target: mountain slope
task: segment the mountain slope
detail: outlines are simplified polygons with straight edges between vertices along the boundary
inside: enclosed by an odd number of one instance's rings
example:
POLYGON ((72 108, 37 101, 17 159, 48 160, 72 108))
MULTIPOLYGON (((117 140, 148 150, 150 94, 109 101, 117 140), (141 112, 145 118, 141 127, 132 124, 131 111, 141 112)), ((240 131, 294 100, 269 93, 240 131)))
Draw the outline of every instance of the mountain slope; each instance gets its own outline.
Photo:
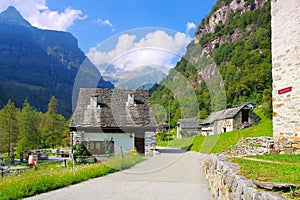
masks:
POLYGON ((0 108, 10 99, 20 108, 27 97, 29 102, 40 111, 45 111, 47 108, 47 104, 51 96, 56 96, 60 105, 59 112, 68 117, 72 112, 72 91, 75 79, 78 72, 82 67, 82 63, 88 63, 84 73, 86 78, 85 82, 89 82, 89 80, 97 80, 97 83, 90 83, 100 87, 114 87, 111 83, 103 80, 100 74, 88 60, 82 51, 78 48, 77 39, 73 37, 70 33, 57 31, 43 30, 33 27, 26 21, 14 7, 10 7, 0 14, 0 95, 0 108))
POLYGON ((172 73, 157 87, 151 90, 151 98, 154 103, 161 104, 167 109, 168 102, 171 100, 171 111, 172 125, 175 125, 179 117, 195 117, 206 118, 210 112, 235 105, 243 102, 250 101, 259 104, 267 104, 270 109, 265 111, 270 115, 271 85, 272 81, 271 74, 271 27, 270 4, 270 0, 219 0, 213 8, 211 12, 199 25, 193 40, 189 45, 186 55, 178 62, 172 73), (188 86, 192 88, 196 96, 198 104, 198 108, 180 105, 178 103, 178 93, 180 86, 178 83, 178 74, 187 80, 188 86), (167 88, 166 85, 175 85, 174 88, 167 88))

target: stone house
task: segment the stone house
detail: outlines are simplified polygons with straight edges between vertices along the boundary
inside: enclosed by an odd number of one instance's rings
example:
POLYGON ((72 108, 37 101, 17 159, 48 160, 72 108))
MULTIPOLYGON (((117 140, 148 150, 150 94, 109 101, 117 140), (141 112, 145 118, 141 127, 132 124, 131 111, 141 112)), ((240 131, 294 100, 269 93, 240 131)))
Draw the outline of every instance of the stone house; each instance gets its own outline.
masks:
POLYGON ((196 118, 188 118, 186 119, 181 119, 178 121, 177 128, 177 138, 180 139, 183 137, 188 137, 203 133, 201 131, 201 126, 200 124, 201 120, 196 118))
POLYGON ((259 120, 259 117, 252 111, 253 107, 253 105, 248 103, 242 103, 244 104, 237 105, 231 108, 226 109, 211 113, 206 119, 200 122, 202 135, 211 135, 223 133, 241 129, 252 126, 257 124, 259 120))
POLYGON ((79 94, 76 107, 70 123, 71 139, 73 143, 80 142, 84 142, 91 153, 97 157, 97 155, 110 154, 119 154, 122 152, 128 152, 135 147, 139 153, 145 153, 145 149, 150 148, 155 148, 155 138, 156 122, 150 106, 150 101, 148 91, 140 89, 136 90, 106 89, 94 88, 81 88, 79 94))
POLYGON ((300 86, 300 39, 300 1, 295 0, 291 1, 279 0, 271 0, 271 12, 272 18, 271 22, 272 30, 272 75, 273 85, 272 83, 273 90, 272 94, 273 106, 273 133, 275 144, 275 148, 277 152, 287 152, 285 153, 295 152, 300 153, 300 86))

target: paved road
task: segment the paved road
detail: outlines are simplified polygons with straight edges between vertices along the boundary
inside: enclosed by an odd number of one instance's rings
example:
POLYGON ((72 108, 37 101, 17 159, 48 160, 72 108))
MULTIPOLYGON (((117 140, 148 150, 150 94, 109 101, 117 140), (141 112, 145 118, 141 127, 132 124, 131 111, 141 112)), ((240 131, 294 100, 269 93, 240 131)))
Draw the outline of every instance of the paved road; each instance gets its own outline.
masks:
POLYGON ((95 199, 108 199, 112 200, 119 199, 165 199, 189 199, 187 200, 198 199, 202 200, 210 199, 208 188, 205 178, 201 170, 201 163, 204 157, 205 156, 195 152, 184 152, 180 150, 170 149, 161 149, 161 155, 150 158, 143 162, 138 164, 130 169, 119 172, 95 179, 57 190, 32 197, 27 199, 34 200, 42 199, 40 200, 53 199, 57 200, 64 199, 80 200, 95 199))

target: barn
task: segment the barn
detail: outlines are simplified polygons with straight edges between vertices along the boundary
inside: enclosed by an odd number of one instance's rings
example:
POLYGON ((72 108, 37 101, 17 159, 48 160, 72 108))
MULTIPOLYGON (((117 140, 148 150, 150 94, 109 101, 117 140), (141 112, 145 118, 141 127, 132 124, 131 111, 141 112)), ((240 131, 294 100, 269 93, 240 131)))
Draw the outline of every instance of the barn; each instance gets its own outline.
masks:
POLYGON ((249 103, 243 103, 230 108, 211 113, 207 118, 200 123, 201 127, 202 135, 211 135, 223 133, 241 129, 252 126, 257 124, 259 120, 259 118, 253 111, 253 104, 249 103))

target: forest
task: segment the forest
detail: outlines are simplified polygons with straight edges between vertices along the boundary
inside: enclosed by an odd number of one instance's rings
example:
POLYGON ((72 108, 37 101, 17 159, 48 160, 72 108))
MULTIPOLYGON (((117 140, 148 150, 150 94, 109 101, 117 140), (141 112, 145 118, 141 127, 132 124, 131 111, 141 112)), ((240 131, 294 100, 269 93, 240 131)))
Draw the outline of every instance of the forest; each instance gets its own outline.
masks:
POLYGON ((22 109, 17 108, 11 100, 8 100, 7 104, 0 110, 0 153, 8 153, 8 155, 14 152, 26 152, 30 150, 45 148, 56 148, 62 146, 66 146, 70 144, 68 124, 69 123, 62 115, 57 112, 58 107, 58 103, 57 99, 53 96, 50 100, 48 106, 48 110, 44 113, 38 112, 35 108, 31 106, 28 100, 25 100, 22 109))

